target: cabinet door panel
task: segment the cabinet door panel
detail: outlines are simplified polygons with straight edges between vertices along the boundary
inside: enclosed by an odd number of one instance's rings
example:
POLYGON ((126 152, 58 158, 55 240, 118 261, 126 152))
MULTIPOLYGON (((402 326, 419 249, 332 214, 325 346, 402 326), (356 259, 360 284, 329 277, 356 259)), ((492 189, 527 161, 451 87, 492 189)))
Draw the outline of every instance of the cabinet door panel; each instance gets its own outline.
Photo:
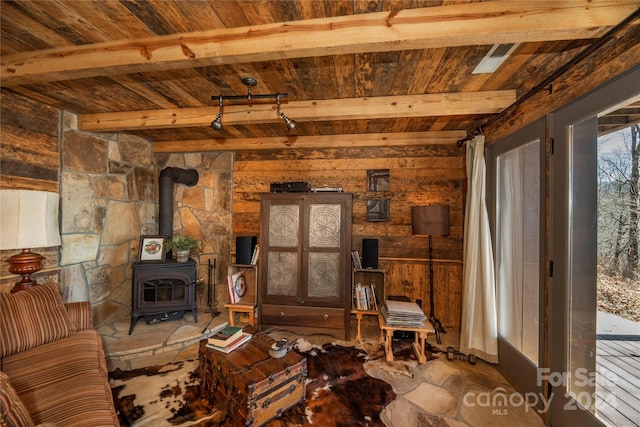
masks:
POLYGON ((297 295, 298 283, 298 252, 289 252, 269 251, 268 256, 267 295, 276 296, 289 296, 293 297, 297 295))
POLYGON ((298 246, 299 240, 298 234, 300 217, 299 212, 299 205, 295 204, 289 204, 285 205, 270 205, 269 237, 269 246, 273 247, 277 246, 282 247, 294 248, 298 246))
POLYGON ((341 239, 341 204, 313 204, 310 206, 309 223, 309 248, 333 248, 339 250, 341 239))
POLYGON ((309 281, 307 291, 309 298, 336 298, 340 297, 340 253, 321 253, 311 252, 309 255, 309 263, 308 267, 309 281))

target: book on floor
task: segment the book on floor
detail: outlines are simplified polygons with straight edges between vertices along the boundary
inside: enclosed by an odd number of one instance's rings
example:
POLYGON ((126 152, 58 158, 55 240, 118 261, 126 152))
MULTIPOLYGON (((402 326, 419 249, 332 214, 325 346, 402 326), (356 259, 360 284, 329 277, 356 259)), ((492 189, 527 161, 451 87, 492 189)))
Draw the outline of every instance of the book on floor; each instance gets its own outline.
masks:
POLYGON ((252 334, 245 332, 241 332, 240 336, 235 340, 225 346, 220 346, 209 344, 207 344, 207 347, 211 348, 218 351, 225 353, 229 353, 236 349, 247 342, 252 338, 252 334))
POLYGON ((224 347, 233 342, 242 335, 242 326, 232 326, 228 325, 208 338, 208 343, 217 346, 224 347))

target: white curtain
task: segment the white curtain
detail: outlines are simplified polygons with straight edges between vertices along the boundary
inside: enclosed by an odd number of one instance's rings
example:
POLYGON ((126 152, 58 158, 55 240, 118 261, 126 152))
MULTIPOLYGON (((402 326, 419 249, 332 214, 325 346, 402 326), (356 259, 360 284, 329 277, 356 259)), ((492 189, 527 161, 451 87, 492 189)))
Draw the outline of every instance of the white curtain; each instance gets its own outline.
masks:
POLYGON ((468 182, 464 228, 462 318, 460 341, 460 349, 462 353, 472 354, 490 363, 498 363, 497 317, 495 295, 495 277, 492 247, 485 197, 486 183, 486 167, 484 157, 484 135, 479 135, 467 144, 467 166, 468 182))

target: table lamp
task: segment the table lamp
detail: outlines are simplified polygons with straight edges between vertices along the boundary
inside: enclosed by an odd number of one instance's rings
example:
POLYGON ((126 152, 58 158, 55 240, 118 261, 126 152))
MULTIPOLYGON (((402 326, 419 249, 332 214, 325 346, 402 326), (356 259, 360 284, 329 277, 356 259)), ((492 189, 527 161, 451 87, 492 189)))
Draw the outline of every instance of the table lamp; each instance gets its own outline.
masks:
POLYGON ((21 280, 16 283, 10 292, 15 292, 32 287, 35 283, 30 276, 41 269, 44 257, 39 254, 31 252, 30 248, 39 248, 61 246, 61 240, 58 225, 58 215, 59 197, 58 193, 42 191, 20 190, 0 190, 0 250, 22 249, 21 253, 11 256, 8 260, 10 273, 22 275, 21 280))
POLYGON ((445 236, 449 234, 449 205, 427 205, 425 206, 416 206, 412 207, 412 234, 419 236, 428 236, 429 240, 429 250, 430 310, 429 321, 433 326, 436 333, 437 344, 441 344, 440 333, 446 333, 439 320, 436 317, 434 311, 434 290, 433 267, 432 236, 445 236))

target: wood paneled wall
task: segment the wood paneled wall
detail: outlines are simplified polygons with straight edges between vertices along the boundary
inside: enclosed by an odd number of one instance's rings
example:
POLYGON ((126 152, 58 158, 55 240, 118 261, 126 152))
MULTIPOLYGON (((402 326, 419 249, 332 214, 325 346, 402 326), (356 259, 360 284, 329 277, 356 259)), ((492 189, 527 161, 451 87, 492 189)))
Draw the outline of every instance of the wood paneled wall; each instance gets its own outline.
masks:
POLYGON ((450 236, 433 238, 435 297, 435 312, 445 326, 459 329, 461 305, 462 252, 463 214, 466 180, 463 150, 450 143, 401 147, 341 148, 319 150, 290 148, 285 150, 242 150, 235 153, 234 172, 233 235, 259 235, 260 194, 269 192, 271 182, 306 181, 312 187, 342 187, 343 191, 354 195, 352 248, 362 251, 362 238, 374 238, 379 240, 380 267, 387 271, 386 293, 392 295, 406 295, 414 299, 421 299, 426 312, 429 306, 428 238, 411 235, 411 205, 448 204, 450 208, 450 236), (366 218, 366 199, 386 199, 390 199, 390 220, 386 222, 369 222, 366 218), (390 190, 383 192, 367 192, 367 173, 368 169, 390 169, 390 190))
MULTIPOLYGON (((58 192, 59 155, 58 142, 59 110, 29 99, 3 88, 0 93, 0 189, 20 189, 58 192)), ((32 248, 45 257, 43 271, 32 277, 35 279, 57 280, 58 248, 32 248), (55 277, 48 276, 52 271, 55 277)), ((0 251, 0 291, 10 290, 18 277, 9 272, 6 260, 18 251, 0 251)))
POLYGON ((58 144, 59 110, 19 95, 5 89, 1 89, 1 105, 0 116, 1 120, 0 183, 0 188, 23 189, 58 192, 59 155, 58 144))

